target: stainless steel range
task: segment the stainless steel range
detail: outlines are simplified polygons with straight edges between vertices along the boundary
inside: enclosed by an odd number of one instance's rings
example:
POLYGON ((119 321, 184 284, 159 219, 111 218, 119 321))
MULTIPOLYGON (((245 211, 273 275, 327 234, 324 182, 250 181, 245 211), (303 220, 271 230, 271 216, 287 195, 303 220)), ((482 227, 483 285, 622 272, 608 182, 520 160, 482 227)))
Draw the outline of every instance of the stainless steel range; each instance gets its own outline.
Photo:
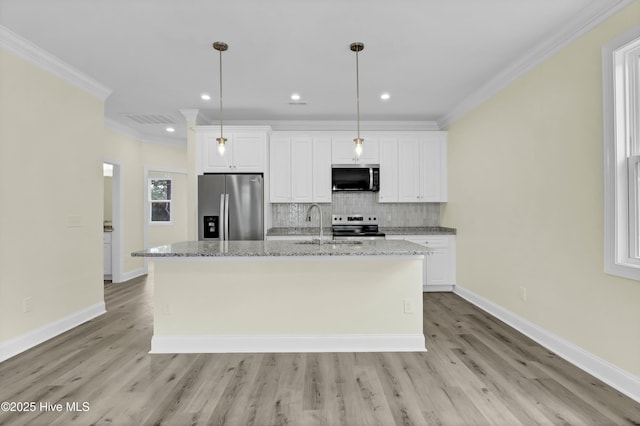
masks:
POLYGON ((332 217, 333 240, 360 240, 385 239, 385 234, 379 231, 378 223, 378 219, 375 215, 352 214, 334 214, 332 217))

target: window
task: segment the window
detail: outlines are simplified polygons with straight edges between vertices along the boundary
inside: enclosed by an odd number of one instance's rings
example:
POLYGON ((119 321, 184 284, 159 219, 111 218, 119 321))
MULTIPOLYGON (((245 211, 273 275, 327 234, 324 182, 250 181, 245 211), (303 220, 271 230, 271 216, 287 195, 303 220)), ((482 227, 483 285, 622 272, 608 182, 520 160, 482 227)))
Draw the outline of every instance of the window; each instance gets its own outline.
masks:
POLYGON ((171 210, 172 188, 172 182, 170 178, 164 178, 160 179, 152 178, 149 181, 149 188, 150 218, 150 223, 171 223, 171 210))
POLYGON ((615 275, 640 280, 640 26, 609 42, 603 49, 604 177, 604 232, 605 253, 604 266, 605 272, 615 275))

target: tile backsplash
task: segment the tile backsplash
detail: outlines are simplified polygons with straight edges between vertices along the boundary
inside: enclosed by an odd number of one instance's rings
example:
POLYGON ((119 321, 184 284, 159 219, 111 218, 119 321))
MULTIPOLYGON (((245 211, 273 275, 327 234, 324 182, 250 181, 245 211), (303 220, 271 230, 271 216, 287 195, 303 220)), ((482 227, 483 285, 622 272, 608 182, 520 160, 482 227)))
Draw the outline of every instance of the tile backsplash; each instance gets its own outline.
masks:
MULTIPOLYGON (((377 216, 381 227, 390 226, 440 226, 440 203, 377 203, 378 194, 371 192, 359 192, 355 193, 339 192, 333 194, 333 202, 318 204, 322 209, 324 220, 323 226, 330 226, 331 214, 353 213, 372 214, 377 216)), ((316 211, 312 212, 313 219, 310 223, 306 221, 306 212, 311 203, 278 203, 271 204, 272 214, 272 227, 298 227, 317 226, 316 211)))

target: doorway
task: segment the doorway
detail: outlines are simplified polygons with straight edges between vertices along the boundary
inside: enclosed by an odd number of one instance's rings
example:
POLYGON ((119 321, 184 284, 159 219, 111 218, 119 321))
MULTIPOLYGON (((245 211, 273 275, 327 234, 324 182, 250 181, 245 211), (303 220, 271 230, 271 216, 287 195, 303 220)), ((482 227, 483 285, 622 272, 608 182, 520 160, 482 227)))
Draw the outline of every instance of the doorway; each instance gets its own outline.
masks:
POLYGON ((118 283, 122 281, 122 194, 122 174, 121 165, 118 161, 105 160, 103 164, 104 194, 103 223, 104 231, 103 235, 104 257, 104 280, 110 280, 114 283, 118 283))

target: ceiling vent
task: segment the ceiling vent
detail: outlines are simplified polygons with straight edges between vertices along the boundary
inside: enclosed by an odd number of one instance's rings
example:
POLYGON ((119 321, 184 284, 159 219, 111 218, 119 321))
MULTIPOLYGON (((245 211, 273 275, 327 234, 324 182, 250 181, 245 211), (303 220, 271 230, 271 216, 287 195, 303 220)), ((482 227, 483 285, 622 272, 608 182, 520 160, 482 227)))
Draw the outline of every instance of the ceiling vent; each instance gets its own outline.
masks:
POLYGON ((171 116, 167 115, 159 114, 125 114, 126 117, 135 122, 139 124, 175 124, 174 120, 171 116))
POLYGON ((307 102, 303 101, 292 101, 288 102, 289 105, 300 106, 306 106, 307 104, 307 102))

